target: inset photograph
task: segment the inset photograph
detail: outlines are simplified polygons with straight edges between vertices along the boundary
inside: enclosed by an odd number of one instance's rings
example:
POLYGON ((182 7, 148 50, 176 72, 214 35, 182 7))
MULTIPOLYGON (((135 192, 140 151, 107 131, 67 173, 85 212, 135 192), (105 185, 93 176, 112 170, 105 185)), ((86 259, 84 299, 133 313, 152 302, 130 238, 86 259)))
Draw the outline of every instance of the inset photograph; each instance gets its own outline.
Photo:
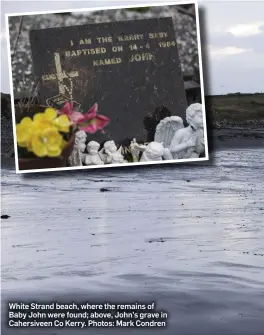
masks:
POLYGON ((12 76, 14 142, 17 173, 49 171, 67 169, 78 169, 182 162, 208 160, 208 153, 200 39, 199 30, 198 8, 195 2, 165 6, 87 10, 72 12, 27 14, 20 16, 8 15, 10 50, 10 64, 12 76))

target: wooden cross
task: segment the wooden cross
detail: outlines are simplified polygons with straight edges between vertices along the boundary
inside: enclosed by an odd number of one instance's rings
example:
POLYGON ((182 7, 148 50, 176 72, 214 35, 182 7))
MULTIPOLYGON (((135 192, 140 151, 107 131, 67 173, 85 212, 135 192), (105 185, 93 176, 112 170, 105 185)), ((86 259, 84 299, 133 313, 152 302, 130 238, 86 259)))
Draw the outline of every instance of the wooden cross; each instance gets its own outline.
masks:
POLYGON ((58 80, 59 93, 63 95, 67 93, 69 94, 71 99, 72 99, 72 95, 73 87, 72 78, 76 77, 80 76, 79 75, 78 71, 72 71, 68 73, 62 70, 61 62, 59 53, 54 53, 54 57, 56 69, 56 74, 44 75, 42 77, 42 81, 58 80), (68 78, 66 79, 68 79, 70 83, 70 87, 65 84, 64 79, 68 78))

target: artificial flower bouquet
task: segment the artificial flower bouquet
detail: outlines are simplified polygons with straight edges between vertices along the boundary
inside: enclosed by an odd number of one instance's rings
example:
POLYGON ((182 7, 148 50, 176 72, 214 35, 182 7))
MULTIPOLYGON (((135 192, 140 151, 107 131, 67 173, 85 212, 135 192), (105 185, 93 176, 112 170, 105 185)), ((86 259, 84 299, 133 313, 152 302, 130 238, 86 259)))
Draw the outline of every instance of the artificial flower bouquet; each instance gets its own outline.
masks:
POLYGON ((72 151, 74 144, 75 132, 79 130, 83 130, 87 133, 94 134, 99 130, 103 131, 104 128, 109 124, 110 120, 105 116, 97 114, 99 104, 95 103, 87 113, 81 113, 73 110, 73 102, 68 102, 63 105, 61 109, 57 109, 49 107, 44 108, 41 106, 44 111, 35 113, 32 117, 24 116, 16 126, 16 133, 18 149, 18 157, 21 163, 25 163, 28 159, 32 160, 41 159, 43 164, 45 158, 44 168, 47 168, 47 164, 53 167, 66 165, 66 162, 72 151))

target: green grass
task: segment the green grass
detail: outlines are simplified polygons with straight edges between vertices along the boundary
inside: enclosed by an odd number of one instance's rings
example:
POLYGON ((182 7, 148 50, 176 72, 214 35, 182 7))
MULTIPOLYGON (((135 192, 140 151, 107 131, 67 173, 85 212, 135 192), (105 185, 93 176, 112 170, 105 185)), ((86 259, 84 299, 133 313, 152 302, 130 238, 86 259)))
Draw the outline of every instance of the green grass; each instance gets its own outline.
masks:
POLYGON ((205 98, 206 102, 206 107, 207 111, 215 122, 220 121, 228 120, 233 121, 256 120, 264 120, 264 93, 246 94, 238 94, 233 94, 214 96, 208 96, 205 98))

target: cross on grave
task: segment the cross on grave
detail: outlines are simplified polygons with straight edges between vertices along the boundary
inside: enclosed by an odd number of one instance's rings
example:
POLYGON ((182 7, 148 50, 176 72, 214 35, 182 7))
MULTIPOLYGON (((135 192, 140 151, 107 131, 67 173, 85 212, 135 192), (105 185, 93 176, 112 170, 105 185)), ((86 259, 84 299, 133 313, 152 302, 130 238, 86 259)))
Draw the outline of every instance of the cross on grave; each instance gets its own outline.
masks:
POLYGON ((76 77, 80 76, 79 75, 78 71, 72 71, 68 73, 62 70, 61 62, 59 53, 54 53, 54 57, 56 70, 56 74, 52 74, 48 75, 49 74, 42 75, 42 79, 43 81, 58 80, 59 93, 63 95, 68 94, 70 98, 71 99, 72 99, 73 87, 72 78, 76 77), (68 79, 70 84, 69 88, 64 82, 64 79, 68 79))

